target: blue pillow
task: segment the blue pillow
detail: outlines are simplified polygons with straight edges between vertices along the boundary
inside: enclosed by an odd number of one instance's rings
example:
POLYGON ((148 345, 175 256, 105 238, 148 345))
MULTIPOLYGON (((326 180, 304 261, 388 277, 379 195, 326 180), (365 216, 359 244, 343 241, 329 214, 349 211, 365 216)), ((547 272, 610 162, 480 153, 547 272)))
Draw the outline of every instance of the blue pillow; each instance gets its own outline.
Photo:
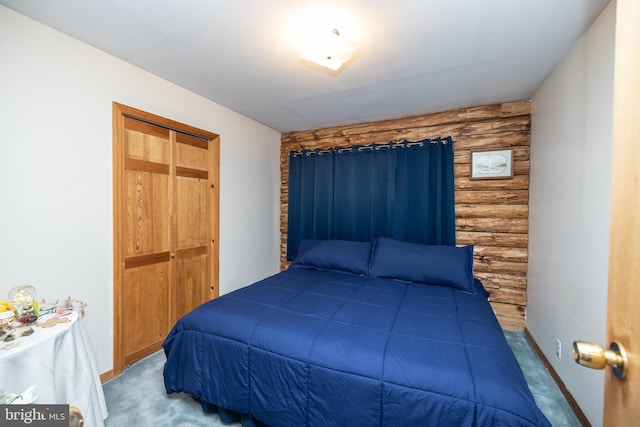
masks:
POLYGON ((381 237, 374 240, 370 269, 370 276, 452 287, 475 294, 476 288, 473 275, 473 245, 461 247, 417 244, 381 237))
POLYGON ((348 272, 368 276, 372 242, 362 242, 339 240, 303 240, 298 247, 297 255, 290 267, 308 267, 325 270, 348 272))

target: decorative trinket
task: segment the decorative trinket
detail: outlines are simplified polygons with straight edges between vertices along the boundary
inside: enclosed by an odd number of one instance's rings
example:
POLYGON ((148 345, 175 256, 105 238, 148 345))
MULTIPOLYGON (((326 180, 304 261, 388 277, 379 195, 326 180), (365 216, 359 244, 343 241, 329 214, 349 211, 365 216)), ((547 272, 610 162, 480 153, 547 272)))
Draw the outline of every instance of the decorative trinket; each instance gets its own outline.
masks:
POLYGON ((35 322, 37 319, 39 314, 38 309, 38 303, 36 300, 36 292, 34 286, 25 285, 15 287, 10 291, 9 296, 10 301, 13 303, 16 312, 17 318, 21 323, 26 324, 35 322))

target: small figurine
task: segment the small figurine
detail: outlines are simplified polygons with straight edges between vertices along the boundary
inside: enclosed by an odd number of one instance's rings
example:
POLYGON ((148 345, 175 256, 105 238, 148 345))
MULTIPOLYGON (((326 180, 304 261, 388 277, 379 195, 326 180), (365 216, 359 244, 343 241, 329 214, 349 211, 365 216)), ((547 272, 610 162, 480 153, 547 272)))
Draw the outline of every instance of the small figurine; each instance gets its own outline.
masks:
POLYGON ((7 304, 7 309, 3 309, 3 301, 0 301, 0 331, 10 327, 12 323, 15 318, 15 313, 12 309, 8 308, 9 306, 7 304))
POLYGON ((5 337, 4 335, 3 341, 8 342, 13 341, 23 336, 28 336, 34 333, 32 326, 22 325, 8 331, 5 337))
POLYGON ((22 314, 18 318, 19 322, 23 324, 27 324, 34 323, 38 319, 37 310, 33 305, 29 304, 22 304, 22 314))
POLYGON ((34 287, 30 286, 19 286, 12 289, 9 294, 9 297, 15 308, 17 320, 24 324, 32 323, 36 321, 39 315, 38 308, 38 303, 35 299, 36 292, 34 287))
POLYGON ((40 312, 46 312, 46 314, 53 313, 59 316, 62 316, 68 314, 73 310, 77 311, 80 317, 84 317, 87 303, 67 297, 64 301, 60 302, 56 299, 53 303, 47 303, 43 298, 41 306, 44 309, 40 312))

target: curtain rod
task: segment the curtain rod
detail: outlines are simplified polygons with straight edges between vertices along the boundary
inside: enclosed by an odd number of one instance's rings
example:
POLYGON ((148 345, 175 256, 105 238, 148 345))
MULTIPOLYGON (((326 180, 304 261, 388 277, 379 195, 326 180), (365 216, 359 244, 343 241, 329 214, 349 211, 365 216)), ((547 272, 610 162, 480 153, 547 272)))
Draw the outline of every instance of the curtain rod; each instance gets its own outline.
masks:
MULTIPOLYGON (((375 147, 376 151, 383 149, 392 149, 409 147, 416 145, 423 147, 424 141, 428 140, 432 145, 441 142, 446 145, 449 141, 456 142, 455 138, 449 136, 447 137, 440 137, 432 139, 428 138, 424 140, 420 141, 391 142, 384 144, 372 144, 359 146, 357 145, 349 147, 334 147, 326 149, 319 149, 306 151, 306 155, 309 156, 316 154, 327 154, 333 151, 337 152, 339 154, 346 152, 350 152, 356 147, 358 151, 373 150, 375 147)), ((302 155, 305 150, 300 151, 292 151, 292 155, 295 157, 302 155)))

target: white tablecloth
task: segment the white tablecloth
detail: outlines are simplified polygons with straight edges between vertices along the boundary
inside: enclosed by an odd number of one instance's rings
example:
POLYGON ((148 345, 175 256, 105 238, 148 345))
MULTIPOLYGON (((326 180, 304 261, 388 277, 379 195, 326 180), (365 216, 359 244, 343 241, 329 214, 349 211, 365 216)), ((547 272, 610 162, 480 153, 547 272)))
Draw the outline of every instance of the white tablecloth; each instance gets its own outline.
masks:
POLYGON ((108 414, 105 400, 94 355, 85 329, 81 320, 76 312, 72 312, 68 317, 70 321, 50 328, 43 328, 32 325, 34 333, 27 337, 22 337, 12 342, 20 345, 9 349, 4 348, 11 343, 0 342, 0 389, 8 392, 19 393, 36 384, 38 397, 34 404, 68 404, 79 408, 84 418, 86 427, 102 427, 108 414))

